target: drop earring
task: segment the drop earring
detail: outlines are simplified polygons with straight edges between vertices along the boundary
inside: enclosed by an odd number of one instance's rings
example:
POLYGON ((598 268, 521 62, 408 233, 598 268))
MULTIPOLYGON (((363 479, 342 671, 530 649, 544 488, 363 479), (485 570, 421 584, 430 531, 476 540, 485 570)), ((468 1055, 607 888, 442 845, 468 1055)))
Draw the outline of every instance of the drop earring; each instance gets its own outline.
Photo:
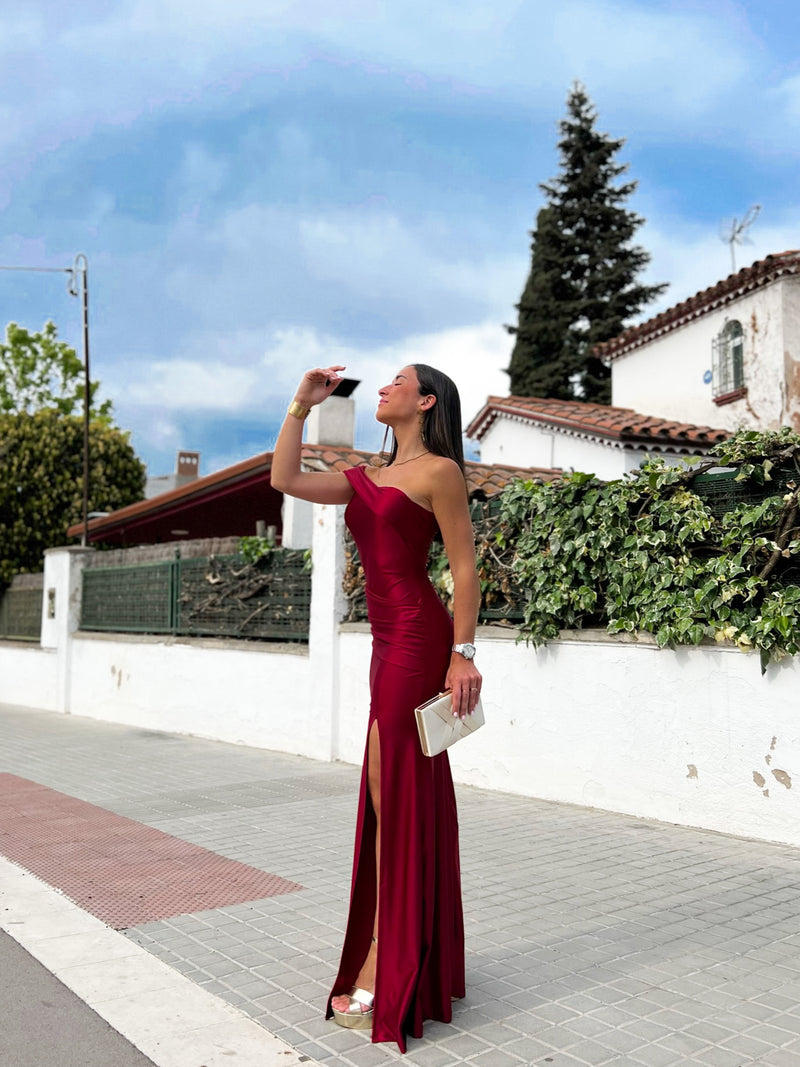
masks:
POLYGON ((381 467, 386 466, 386 459, 385 459, 387 448, 387 443, 388 437, 391 427, 387 426, 385 430, 384 436, 380 452, 381 467))

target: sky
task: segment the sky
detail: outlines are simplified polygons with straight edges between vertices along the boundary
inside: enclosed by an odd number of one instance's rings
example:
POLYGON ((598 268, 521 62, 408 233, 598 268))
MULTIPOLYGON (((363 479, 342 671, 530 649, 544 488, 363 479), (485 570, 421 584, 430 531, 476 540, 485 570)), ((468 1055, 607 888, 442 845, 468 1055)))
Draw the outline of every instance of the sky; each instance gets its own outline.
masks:
MULTIPOLYGON (((653 256, 643 280, 670 284, 646 318, 730 274, 732 255, 720 232, 758 203, 762 209, 735 254, 737 269, 771 253, 800 247, 800 5, 794 0, 316 0, 0 0, 0 266, 71 268, 78 253, 88 258, 91 370, 151 475, 171 473, 178 449, 200 450, 202 475, 271 448, 296 383, 305 368, 340 363, 358 381, 356 445, 377 450, 383 437, 373 419, 378 389, 408 362, 432 363, 456 379, 466 422, 491 394, 507 394, 511 337, 506 333, 529 270, 530 235, 542 197, 538 184, 558 174, 558 128, 571 84, 580 79, 598 111, 597 129, 626 141, 619 155, 639 185, 628 205, 646 219, 636 239, 653 256)), ((67 274, 0 271, 0 327, 12 321, 36 331, 52 318, 62 338, 81 352, 81 303, 67 293, 67 274)))

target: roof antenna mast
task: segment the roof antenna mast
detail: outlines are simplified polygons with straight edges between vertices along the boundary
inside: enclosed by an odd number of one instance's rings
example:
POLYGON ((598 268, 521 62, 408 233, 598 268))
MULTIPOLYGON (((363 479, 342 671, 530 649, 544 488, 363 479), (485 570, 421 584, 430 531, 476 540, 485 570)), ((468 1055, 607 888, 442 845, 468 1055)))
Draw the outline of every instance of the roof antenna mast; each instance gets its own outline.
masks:
POLYGON ((731 272, 736 273, 735 252, 735 245, 740 244, 750 244, 754 243, 747 237, 743 235, 755 221, 761 210, 761 205, 756 204, 749 208, 742 220, 735 219, 722 221, 720 231, 720 239, 729 245, 731 257, 731 272))

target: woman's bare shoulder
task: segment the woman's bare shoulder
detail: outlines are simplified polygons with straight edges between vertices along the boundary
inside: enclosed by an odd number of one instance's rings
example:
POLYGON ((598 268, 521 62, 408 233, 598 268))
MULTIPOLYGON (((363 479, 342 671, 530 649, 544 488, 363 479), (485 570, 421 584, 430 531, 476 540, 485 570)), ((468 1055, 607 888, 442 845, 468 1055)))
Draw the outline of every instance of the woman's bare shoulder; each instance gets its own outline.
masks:
POLYGON ((458 463, 450 458, 436 455, 432 457, 426 468, 426 478, 428 486, 428 494, 435 511, 438 503, 467 501, 467 489, 464 475, 458 463))
POLYGON ((464 483, 464 475, 457 462, 448 457, 437 455, 431 455, 427 464, 429 473, 438 480, 439 479, 452 480, 460 483, 464 483))

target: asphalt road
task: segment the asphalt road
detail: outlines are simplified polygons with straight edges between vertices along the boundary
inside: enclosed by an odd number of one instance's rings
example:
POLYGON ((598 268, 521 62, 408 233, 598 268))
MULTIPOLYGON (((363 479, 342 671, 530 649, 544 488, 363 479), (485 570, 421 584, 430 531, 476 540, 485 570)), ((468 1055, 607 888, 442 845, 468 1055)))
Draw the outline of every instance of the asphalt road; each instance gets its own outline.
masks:
POLYGON ((7 934, 0 930, 0 1067, 136 1067, 154 1067, 153 1063, 110 1026, 7 934))

